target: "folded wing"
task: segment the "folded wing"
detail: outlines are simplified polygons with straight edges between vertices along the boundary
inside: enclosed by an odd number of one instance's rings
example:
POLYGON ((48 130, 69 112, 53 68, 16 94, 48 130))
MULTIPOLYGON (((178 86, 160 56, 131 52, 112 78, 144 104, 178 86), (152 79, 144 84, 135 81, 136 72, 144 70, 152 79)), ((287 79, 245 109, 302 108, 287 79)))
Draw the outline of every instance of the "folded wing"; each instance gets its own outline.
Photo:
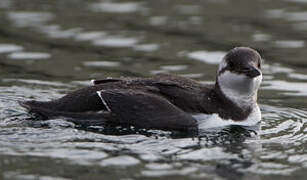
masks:
POLYGON ((170 129, 181 130, 193 130, 197 127, 196 120, 190 115, 172 104, 167 100, 157 95, 145 92, 132 90, 122 89, 114 89, 110 90, 106 90, 98 91, 97 93, 106 107, 110 113, 115 114, 117 118, 120 122, 120 124, 124 124, 133 125, 137 127, 144 128, 170 129))

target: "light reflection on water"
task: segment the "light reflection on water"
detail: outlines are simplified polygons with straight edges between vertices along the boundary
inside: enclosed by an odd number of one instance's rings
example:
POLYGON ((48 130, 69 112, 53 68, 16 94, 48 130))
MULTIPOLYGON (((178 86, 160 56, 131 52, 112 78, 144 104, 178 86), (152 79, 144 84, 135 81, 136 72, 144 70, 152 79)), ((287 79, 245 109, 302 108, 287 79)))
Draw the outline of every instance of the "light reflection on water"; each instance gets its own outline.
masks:
POLYGON ((36 27, 40 26, 54 18, 52 14, 51 13, 39 12, 9 12, 7 15, 9 20, 10 19, 13 22, 15 26, 20 27, 36 27))
POLYGON ((130 13, 140 11, 142 7, 141 4, 142 3, 132 2, 119 3, 111 2, 99 2, 101 3, 96 3, 92 5, 91 4, 91 9, 96 12, 114 13, 130 13))
POLYGON ((10 54, 7 56, 11 59, 17 60, 24 59, 29 59, 33 60, 42 59, 46 59, 50 58, 50 54, 46 53, 34 52, 15 52, 10 54))
POLYGON ((279 2, 283 8, 272 9, 271 5, 261 4, 261 9, 257 9, 259 1, 248 2, 248 6, 228 6, 234 1, 197 1, 184 4, 175 4, 169 1, 142 2, 104 1, 79 2, 73 6, 63 6, 62 1, 52 1, 44 6, 37 2, 38 8, 29 2, 29 7, 19 6, 16 0, 11 1, 15 3, 0 2, 6 13, 0 17, 0 64, 0 178, 13 179, 100 179, 149 178, 172 179, 185 178, 263 179, 296 179, 306 177, 307 159, 306 145, 307 137, 306 71, 305 34, 303 30, 306 10, 303 6, 292 5, 292 10, 284 0, 279 2), (265 59, 263 66, 264 81, 259 96, 262 115, 261 132, 240 127, 228 127, 210 132, 201 132, 198 138, 176 132, 152 130, 147 131, 118 127, 80 127, 61 118, 44 121, 35 121, 17 102, 21 100, 32 99, 45 101, 63 96, 68 91, 89 85, 92 78, 97 78, 128 76, 146 76, 160 72, 171 72, 205 82, 214 80, 217 66, 224 54, 232 47, 242 45, 258 48, 265 59), (254 17, 252 7, 266 15, 261 21, 254 17), (25 60, 30 59, 44 59, 44 61, 32 61, 30 67, 22 61, 14 61, 15 58, 25 60), (242 9, 249 10, 245 15, 242 9), (291 63, 295 66, 286 66, 291 63))
POLYGON ((135 38, 119 37, 107 37, 105 38, 93 40, 93 44, 98 46, 115 47, 130 47, 138 43, 139 40, 135 38))
POLYGON ((23 50, 23 47, 21 46, 16 45, 12 44, 0 44, 0 53, 8 53, 12 52, 19 51, 23 50))
POLYGON ((93 31, 95 32, 84 32, 80 33, 75 36, 75 39, 80 41, 91 40, 95 40, 95 39, 104 37, 106 34, 105 32, 95 31, 97 32, 93 31))
POLYGON ((196 52, 191 52, 187 54, 187 57, 197 60, 202 61, 209 64, 219 64, 226 53, 224 52, 217 51, 217 52, 200 51, 194 51, 196 52))
POLYGON ((83 63, 85 64, 83 65, 90 67, 116 67, 120 65, 120 63, 119 62, 109 61, 87 61, 83 63))
MULTIPOLYGON (((223 168, 230 167, 226 164, 233 163, 230 173, 238 173, 243 170, 249 173, 263 175, 278 174, 289 175, 299 168, 306 165, 306 155, 292 150, 292 144, 298 147, 303 147, 307 139, 306 130, 307 111, 287 108, 276 108, 272 106, 261 106, 263 114, 261 138, 242 130, 242 134, 238 133, 229 138, 229 131, 222 130, 221 133, 212 132, 205 133, 201 139, 195 138, 177 138, 173 139, 171 134, 163 131, 152 131, 153 135, 130 134, 118 136, 100 134, 104 131, 98 127, 92 132, 79 129, 64 120, 34 121, 23 120, 28 116, 22 108, 16 106, 17 100, 21 100, 23 95, 31 96, 27 89, 22 87, 13 89, 9 87, 2 87, 1 92, 10 92, 8 97, 0 96, 2 120, 0 134, 0 151, 2 155, 19 157, 28 156, 65 160, 66 166, 78 165, 87 166, 116 167, 138 166, 142 163, 147 166, 139 169, 138 174, 147 177, 157 177, 175 175, 180 175, 192 177, 198 177, 213 176, 212 171, 216 163, 223 168), (153 169, 150 164, 164 162, 166 161, 168 165, 167 169, 153 169), (281 148, 285 148, 286 152, 270 149, 272 145, 281 148), (271 159, 279 159, 281 162, 271 162, 271 159), (303 159, 299 161, 293 161, 299 157, 303 159), (262 160, 256 162, 254 158, 262 160)), ((53 97, 49 96, 55 92, 51 87, 46 90, 36 90, 31 92, 35 98, 53 99, 61 95, 56 93, 53 97)), ((46 86, 46 83, 40 85, 46 86)), ((61 88, 61 84, 57 86, 61 88)))
POLYGON ((280 41, 275 41, 276 46, 282 48, 301 48, 305 47, 305 41, 301 40, 278 40, 280 41))
POLYGON ((307 96, 307 88, 306 90, 307 84, 303 82, 290 82, 278 80, 273 80, 271 81, 270 81, 268 86, 263 87, 263 89, 270 89, 282 91, 283 94, 291 96, 307 96))

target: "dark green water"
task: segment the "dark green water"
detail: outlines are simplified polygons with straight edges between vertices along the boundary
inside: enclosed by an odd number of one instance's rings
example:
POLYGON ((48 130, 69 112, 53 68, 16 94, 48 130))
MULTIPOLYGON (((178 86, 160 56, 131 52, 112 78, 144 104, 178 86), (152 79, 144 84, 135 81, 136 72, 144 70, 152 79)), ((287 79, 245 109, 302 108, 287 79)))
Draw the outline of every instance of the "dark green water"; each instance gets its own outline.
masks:
POLYGON ((198 179, 307 179, 307 159, 307 53, 306 49, 307 29, 307 1, 301 0, 196 0, 192 1, 176 0, 134 1, 64 0, 0 0, 0 179, 64 179, 198 179), (170 132, 152 131, 146 134, 125 133, 126 135, 110 135, 101 127, 92 127, 88 129, 80 129, 62 119, 55 119, 47 121, 29 121, 30 116, 16 101, 29 99, 48 100, 60 97, 72 90, 88 85, 90 79, 126 76, 149 76, 159 72, 166 72, 182 75, 206 82, 214 82, 216 69, 220 59, 226 52, 236 46, 249 46, 258 50, 264 59, 263 69, 264 79, 259 94, 259 101, 263 116, 260 133, 247 138, 239 133, 234 139, 225 132, 221 134, 211 134, 201 139, 175 135, 170 132))

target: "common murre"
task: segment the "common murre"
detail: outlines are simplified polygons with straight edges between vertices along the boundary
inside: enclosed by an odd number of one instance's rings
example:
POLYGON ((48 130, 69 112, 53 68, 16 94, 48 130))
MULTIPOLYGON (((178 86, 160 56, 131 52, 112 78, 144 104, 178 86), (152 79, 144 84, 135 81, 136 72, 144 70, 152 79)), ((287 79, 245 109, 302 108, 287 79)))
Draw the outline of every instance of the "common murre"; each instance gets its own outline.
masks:
POLYGON ((46 118, 50 118, 60 116, 68 117, 71 121, 86 123, 93 125, 113 124, 116 125, 130 125, 141 128, 172 130, 197 130, 200 126, 207 126, 202 122, 205 115, 215 115, 216 118, 211 120, 207 127, 212 127, 212 122, 217 121, 223 124, 232 124, 253 125, 257 123, 261 120, 261 113, 257 104, 257 92, 262 79, 261 66, 261 57, 257 51, 247 47, 237 47, 227 53, 220 64, 217 73, 216 81, 215 85, 205 85, 190 79, 168 74, 160 74, 150 78, 133 78, 115 79, 93 80, 93 86, 83 88, 70 93, 59 99, 47 102, 33 101, 20 102, 20 104, 31 112, 38 114, 46 118))

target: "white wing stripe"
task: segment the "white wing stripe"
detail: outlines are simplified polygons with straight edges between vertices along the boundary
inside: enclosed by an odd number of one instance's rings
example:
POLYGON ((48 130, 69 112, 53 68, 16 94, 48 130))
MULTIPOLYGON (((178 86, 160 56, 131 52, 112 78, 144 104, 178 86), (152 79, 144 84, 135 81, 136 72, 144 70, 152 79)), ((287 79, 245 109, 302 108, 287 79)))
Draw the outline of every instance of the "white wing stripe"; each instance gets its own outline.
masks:
POLYGON ((101 94, 103 91, 97 91, 97 93, 100 98, 102 102, 106 108, 108 112, 111 112, 111 110, 109 106, 108 106, 106 102, 103 98, 101 94))

